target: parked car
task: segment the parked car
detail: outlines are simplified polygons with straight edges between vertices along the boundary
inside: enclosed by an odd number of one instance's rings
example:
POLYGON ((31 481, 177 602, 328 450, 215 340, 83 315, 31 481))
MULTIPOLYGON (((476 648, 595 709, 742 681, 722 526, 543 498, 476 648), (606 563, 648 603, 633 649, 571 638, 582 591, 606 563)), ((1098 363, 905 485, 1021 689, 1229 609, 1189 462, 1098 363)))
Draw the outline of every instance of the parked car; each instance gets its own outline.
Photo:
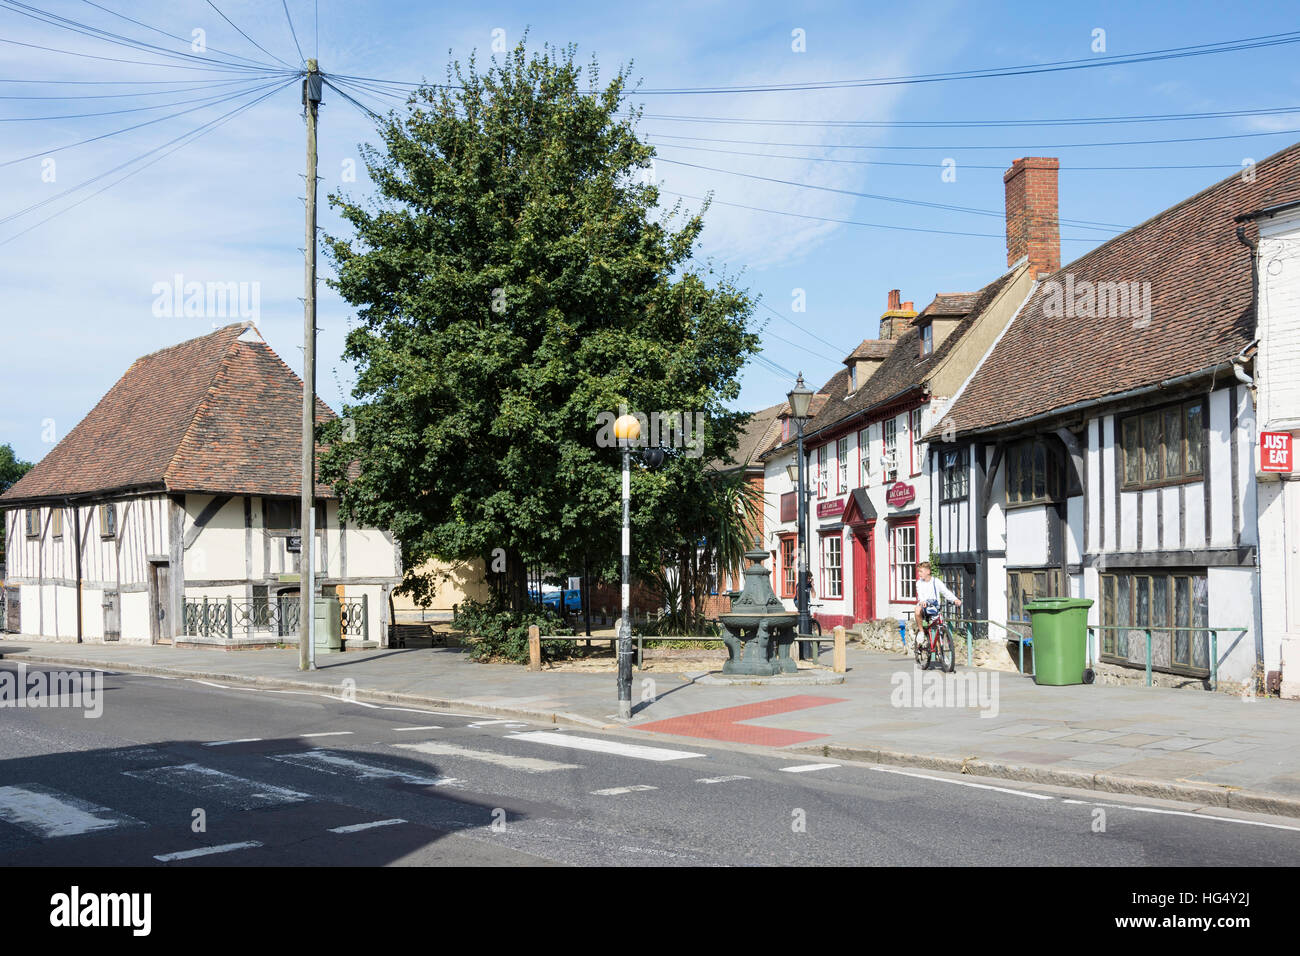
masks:
MULTIPOLYGON (((566 613, 577 613, 581 611, 581 593, 579 589, 566 589, 562 592, 557 588, 556 590, 543 592, 539 601, 544 607, 548 607, 560 614, 561 610, 561 600, 563 600, 563 608, 566 613)), ((530 597, 535 601, 539 600, 536 590, 530 592, 530 597)))

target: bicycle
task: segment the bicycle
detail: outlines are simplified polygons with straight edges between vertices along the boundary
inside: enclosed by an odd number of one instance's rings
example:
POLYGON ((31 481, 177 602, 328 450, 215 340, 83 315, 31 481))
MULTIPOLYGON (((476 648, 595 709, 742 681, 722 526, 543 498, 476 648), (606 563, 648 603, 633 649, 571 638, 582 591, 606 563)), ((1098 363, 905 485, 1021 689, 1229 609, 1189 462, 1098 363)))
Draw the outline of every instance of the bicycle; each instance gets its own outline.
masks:
POLYGON ((810 628, 810 632, 819 637, 822 637, 822 627, 817 619, 813 614, 813 608, 819 608, 824 605, 819 603, 815 604, 809 603, 810 628))
POLYGON ((924 669, 928 669, 936 659, 942 672, 955 672, 956 664, 955 645, 950 628, 943 616, 942 609, 936 602, 929 605, 923 610, 923 617, 927 622, 916 636, 914 653, 916 662, 924 669), (922 632, 926 639, 922 641, 922 632))

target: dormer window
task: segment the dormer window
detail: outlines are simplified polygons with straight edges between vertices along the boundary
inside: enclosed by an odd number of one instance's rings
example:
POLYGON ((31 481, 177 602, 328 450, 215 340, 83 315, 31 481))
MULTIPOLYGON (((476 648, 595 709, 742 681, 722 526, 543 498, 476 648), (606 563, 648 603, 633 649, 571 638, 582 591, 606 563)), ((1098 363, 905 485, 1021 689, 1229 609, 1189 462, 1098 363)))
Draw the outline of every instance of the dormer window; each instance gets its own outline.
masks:
POLYGON ((848 390, 850 394, 856 391, 858 387, 858 372, 857 363, 849 365, 848 386, 848 390))
POLYGON ((929 323, 920 326, 920 357, 924 357, 933 353, 933 326, 929 323))

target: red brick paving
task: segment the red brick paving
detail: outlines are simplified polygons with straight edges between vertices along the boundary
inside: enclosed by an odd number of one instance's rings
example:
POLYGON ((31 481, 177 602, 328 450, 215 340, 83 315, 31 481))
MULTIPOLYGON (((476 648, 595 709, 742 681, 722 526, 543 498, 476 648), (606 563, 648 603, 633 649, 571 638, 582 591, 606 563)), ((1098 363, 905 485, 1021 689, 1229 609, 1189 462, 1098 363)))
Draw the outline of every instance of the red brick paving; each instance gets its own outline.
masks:
POLYGON ((731 707, 666 719, 638 726, 638 730, 682 736, 780 747, 828 736, 823 734, 756 726, 743 726, 739 722, 842 702, 846 699, 803 695, 793 696, 751 704, 731 707))

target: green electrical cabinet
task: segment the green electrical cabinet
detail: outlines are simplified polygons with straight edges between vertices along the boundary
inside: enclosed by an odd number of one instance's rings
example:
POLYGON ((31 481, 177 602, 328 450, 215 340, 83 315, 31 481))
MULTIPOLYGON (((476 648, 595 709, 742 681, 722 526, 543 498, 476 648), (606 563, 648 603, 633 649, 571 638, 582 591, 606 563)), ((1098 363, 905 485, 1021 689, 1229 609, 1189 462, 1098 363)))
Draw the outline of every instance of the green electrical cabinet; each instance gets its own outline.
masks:
POLYGON ((314 619, 314 643, 318 652, 333 653, 342 651, 342 634, 340 601, 336 598, 317 598, 313 601, 314 619))

